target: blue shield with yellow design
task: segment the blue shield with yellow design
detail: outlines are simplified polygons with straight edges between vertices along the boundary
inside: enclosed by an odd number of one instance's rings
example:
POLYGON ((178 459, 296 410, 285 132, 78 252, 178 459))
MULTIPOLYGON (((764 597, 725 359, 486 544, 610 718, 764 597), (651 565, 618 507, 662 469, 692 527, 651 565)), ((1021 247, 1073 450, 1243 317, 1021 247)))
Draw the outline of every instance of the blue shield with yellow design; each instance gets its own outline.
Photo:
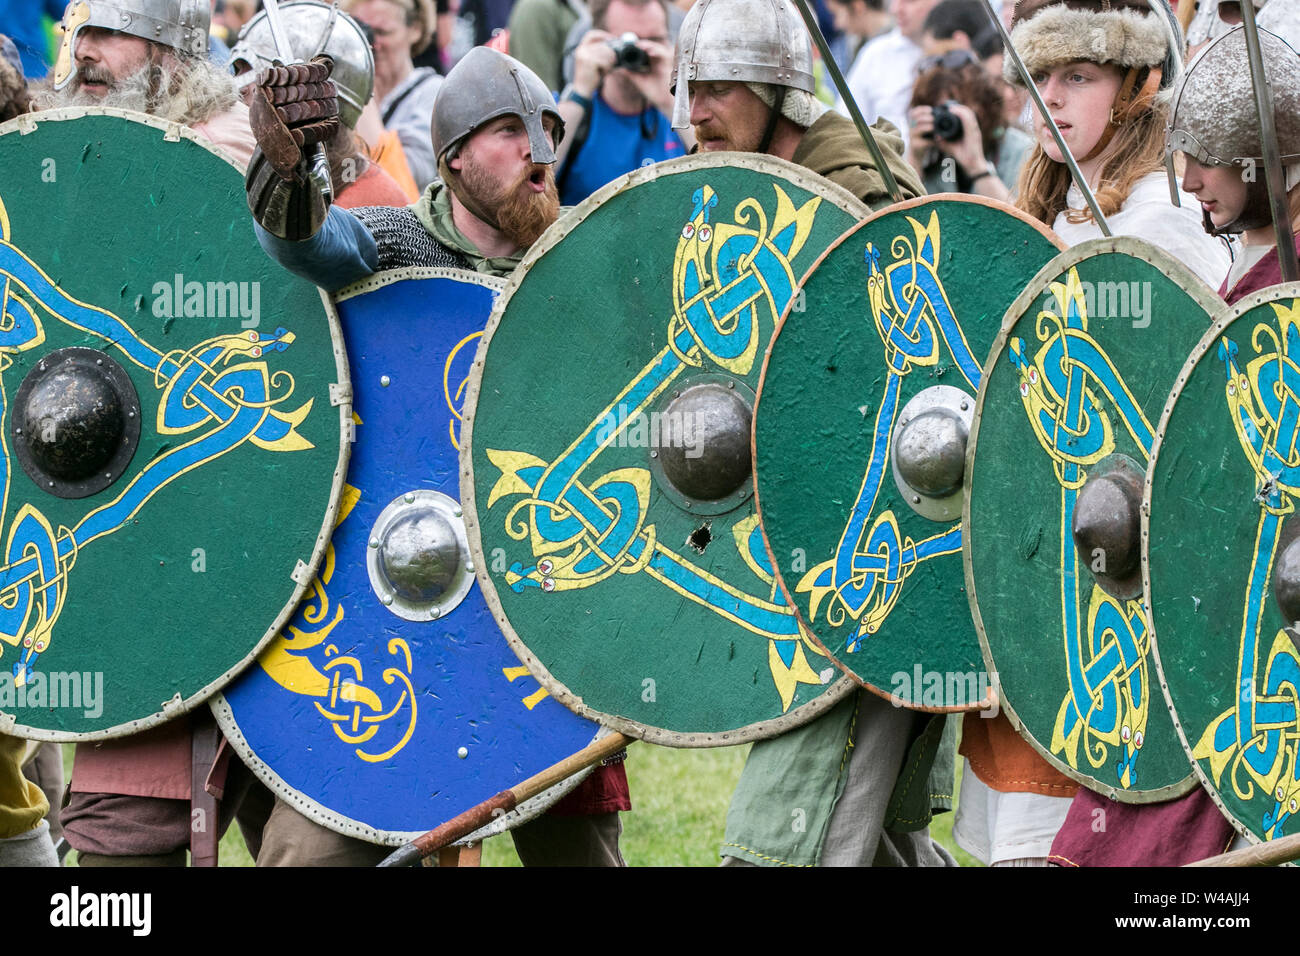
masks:
POLYGON ((334 535, 319 573, 294 617, 245 675, 212 703, 220 724, 242 758, 277 793, 314 820, 343 833, 393 845, 452 817, 578 751, 595 737, 598 726, 567 711, 531 677, 504 640, 476 584, 461 511, 457 463, 465 388, 482 329, 504 281, 463 271, 425 268, 382 273, 339 293, 336 300, 345 331, 352 376, 355 442, 334 535))

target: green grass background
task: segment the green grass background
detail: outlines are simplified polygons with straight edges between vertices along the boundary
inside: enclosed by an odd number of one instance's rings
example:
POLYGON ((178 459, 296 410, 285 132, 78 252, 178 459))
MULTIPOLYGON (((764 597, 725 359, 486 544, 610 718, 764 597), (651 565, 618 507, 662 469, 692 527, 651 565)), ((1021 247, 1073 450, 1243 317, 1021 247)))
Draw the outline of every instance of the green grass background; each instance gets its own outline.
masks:
MULTIPOLYGON (((746 746, 704 750, 677 750, 637 742, 629 749, 626 767, 632 796, 633 811, 623 814, 624 831, 620 847, 629 866, 715 866, 719 863, 718 848, 722 842, 727 807, 750 747, 746 746)), ((521 866, 508 833, 485 841, 482 862, 484 866, 513 867, 521 866)), ((221 866, 250 866, 254 865, 236 826, 231 826, 220 844, 221 866)), ((963 867, 981 865, 954 844, 951 833, 953 813, 937 816, 930 829, 934 838, 952 853, 963 867)), ((66 772, 72 768, 72 745, 64 745, 66 772)), ((65 862, 75 866, 75 850, 65 862)))

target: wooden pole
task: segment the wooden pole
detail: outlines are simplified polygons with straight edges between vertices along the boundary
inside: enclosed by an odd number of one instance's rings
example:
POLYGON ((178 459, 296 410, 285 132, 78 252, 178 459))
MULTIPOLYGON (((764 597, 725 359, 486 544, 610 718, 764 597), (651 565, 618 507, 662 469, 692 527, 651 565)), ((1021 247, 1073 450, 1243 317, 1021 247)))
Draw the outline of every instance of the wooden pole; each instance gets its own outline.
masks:
POLYGON ((380 867, 413 866, 421 860, 490 823, 495 816, 512 811, 518 805, 566 779, 627 747, 634 739, 617 733, 612 733, 593 742, 582 750, 463 813, 401 847, 381 862, 380 867))
POLYGON ((1274 866, 1300 858, 1300 834, 1293 834, 1277 840, 1251 846, 1198 861, 1187 865, 1191 867, 1245 867, 1274 866))

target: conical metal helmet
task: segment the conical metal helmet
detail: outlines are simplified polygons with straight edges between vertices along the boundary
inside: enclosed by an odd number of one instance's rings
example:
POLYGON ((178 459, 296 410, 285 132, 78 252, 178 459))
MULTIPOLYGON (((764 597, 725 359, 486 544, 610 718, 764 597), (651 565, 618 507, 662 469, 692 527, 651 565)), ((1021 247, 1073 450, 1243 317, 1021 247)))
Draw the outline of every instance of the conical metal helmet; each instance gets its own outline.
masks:
MULTIPOLYGON (((341 120, 354 130, 366 104, 372 97, 374 85, 374 58, 369 42, 356 21, 333 5, 315 0, 292 0, 279 6, 295 59, 306 62, 323 53, 335 61, 331 78, 338 90, 341 120)), ((244 82, 248 82, 260 71, 272 65, 279 57, 267 14, 263 11, 245 24, 231 53, 230 63, 237 73, 248 67, 244 82)))
MULTIPOLYGON (((1173 94, 1166 135, 1166 150, 1184 152, 1204 165, 1259 166, 1259 180, 1263 179, 1262 131, 1252 85, 1244 29, 1239 27, 1208 44, 1186 68, 1173 94)), ((1273 100, 1274 121, 1283 165, 1300 161, 1300 55, 1274 34, 1262 29, 1258 30, 1264 69, 1273 100)))
POLYGON ((174 48, 180 52, 197 56, 207 54, 211 14, 210 0, 73 0, 66 8, 61 26, 62 38, 53 73, 55 90, 64 89, 76 72, 75 48, 79 34, 86 28, 99 28, 124 33, 174 48))
POLYGON ((543 116, 549 113, 555 121, 555 146, 562 142, 564 123, 547 86, 534 72, 517 59, 489 48, 480 46, 471 49, 446 76, 436 95, 433 108, 432 141, 435 154, 440 163, 447 151, 480 126, 500 116, 514 114, 522 120, 528 133, 533 162, 552 165, 557 159, 544 127, 543 116))
POLYGON ((675 129, 689 126, 690 105, 688 87, 691 82, 727 81, 764 83, 790 87, 814 93, 812 41, 801 17, 789 0, 698 0, 686 15, 678 34, 677 55, 672 77, 675 96, 672 124, 675 129))

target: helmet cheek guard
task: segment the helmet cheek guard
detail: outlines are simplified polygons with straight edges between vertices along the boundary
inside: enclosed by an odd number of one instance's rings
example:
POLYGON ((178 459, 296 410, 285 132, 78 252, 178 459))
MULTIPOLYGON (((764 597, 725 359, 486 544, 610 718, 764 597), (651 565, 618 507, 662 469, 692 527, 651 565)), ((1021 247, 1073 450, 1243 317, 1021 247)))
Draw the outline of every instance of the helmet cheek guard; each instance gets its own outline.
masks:
POLYGON ((801 17, 789 0, 698 0, 686 15, 678 34, 678 49, 671 81, 674 97, 672 128, 681 129, 690 126, 689 82, 752 82, 799 89, 814 94, 812 42, 801 17))

